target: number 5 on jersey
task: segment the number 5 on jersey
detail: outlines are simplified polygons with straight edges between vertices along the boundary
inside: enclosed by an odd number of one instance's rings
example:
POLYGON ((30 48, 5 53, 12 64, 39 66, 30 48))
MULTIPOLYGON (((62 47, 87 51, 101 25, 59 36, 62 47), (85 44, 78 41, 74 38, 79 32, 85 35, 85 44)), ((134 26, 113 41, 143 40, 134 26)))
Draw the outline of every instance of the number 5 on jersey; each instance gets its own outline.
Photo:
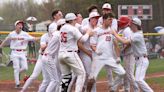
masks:
POLYGON ((67 32, 61 32, 61 42, 62 42, 66 43, 67 41, 67 32))

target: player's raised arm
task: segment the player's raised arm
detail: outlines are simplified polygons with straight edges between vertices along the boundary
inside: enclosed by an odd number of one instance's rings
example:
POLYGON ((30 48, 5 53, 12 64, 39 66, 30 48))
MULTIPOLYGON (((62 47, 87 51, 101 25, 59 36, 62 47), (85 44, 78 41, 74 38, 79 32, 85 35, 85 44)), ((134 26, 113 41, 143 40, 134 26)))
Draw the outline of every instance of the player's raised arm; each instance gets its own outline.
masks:
POLYGON ((117 57, 120 57, 120 49, 118 43, 119 42, 115 39, 113 40, 114 44, 114 47, 117 57))
POLYGON ((91 31, 93 30, 87 29, 86 34, 82 36, 79 40, 83 42, 87 41, 89 37, 93 35, 95 33, 91 31))
POLYGON ((125 44, 130 44, 130 39, 125 39, 119 36, 116 32, 112 30, 111 32, 117 39, 119 41, 125 44))
POLYGON ((76 44, 78 44, 78 48, 81 50, 90 57, 92 57, 92 53, 84 47, 82 42, 81 41, 77 41, 79 42, 76 44))
POLYGON ((1 44, 0 43, 0 48, 4 47, 6 42, 10 39, 9 38, 5 38, 4 42, 3 40, 1 44))

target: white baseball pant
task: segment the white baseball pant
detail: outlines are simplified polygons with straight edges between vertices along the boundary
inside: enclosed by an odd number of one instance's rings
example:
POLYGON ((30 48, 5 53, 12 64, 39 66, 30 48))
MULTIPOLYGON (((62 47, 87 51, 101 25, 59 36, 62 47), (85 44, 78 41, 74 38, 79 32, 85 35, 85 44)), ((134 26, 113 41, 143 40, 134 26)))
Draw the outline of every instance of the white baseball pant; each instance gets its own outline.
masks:
POLYGON ((132 85, 133 89, 134 92, 139 92, 139 88, 134 76, 135 62, 135 58, 133 54, 130 54, 123 57, 124 64, 124 68, 126 72, 125 79, 124 77, 124 82, 125 90, 129 92, 130 92, 130 83, 132 85))
POLYGON ((59 92, 60 88, 61 76, 60 66, 59 68, 60 65, 59 64, 58 58, 53 58, 50 56, 44 56, 46 55, 42 56, 42 68, 43 76, 45 77, 42 77, 47 79, 43 79, 43 80, 38 92, 59 92))
MULTIPOLYGON (((91 72, 92 60, 89 56, 84 53, 80 54, 80 57, 83 63, 86 73, 87 78, 88 80, 89 75, 91 72)), ((91 92, 96 92, 96 83, 94 83, 93 88, 92 86, 91 92)), ((86 79, 86 83, 84 85, 85 89, 87 87, 87 83, 88 81, 86 79)))
POLYGON ((76 83, 75 92, 82 92, 85 80, 86 74, 84 67, 81 60, 80 59, 77 53, 78 52, 71 51, 73 52, 61 51, 59 54, 59 58, 61 66, 62 75, 67 75, 71 73, 73 71, 74 73, 77 77, 76 83))
POLYGON ((121 82, 122 81, 120 81, 125 74, 125 71, 121 65, 122 64, 117 64, 115 60, 116 59, 111 58, 110 59, 102 60, 94 60, 92 64, 91 75, 90 73, 89 79, 95 78, 94 79, 96 80, 98 75, 100 71, 104 66, 108 66, 111 67, 112 71, 116 73, 118 75, 117 80, 115 80, 112 86, 112 87, 116 85, 121 82))
POLYGON ((25 51, 12 51, 10 56, 10 60, 13 62, 14 74, 15 81, 16 85, 20 85, 20 81, 18 80, 20 80, 19 76, 22 71, 28 70, 28 67, 26 55, 25 51))
POLYGON ((142 91, 147 92, 153 92, 153 91, 149 86, 144 80, 146 72, 147 69, 149 65, 149 61, 148 61, 147 57, 142 57, 144 56, 140 57, 138 58, 140 59, 136 59, 136 73, 135 74, 136 80, 139 86, 142 90, 142 91))
POLYGON ((40 55, 39 54, 38 59, 36 63, 32 74, 31 75, 25 83, 22 89, 22 92, 24 92, 35 79, 38 79, 36 78, 40 75, 42 68, 42 64, 41 59, 42 55, 40 55))
POLYGON ((105 68, 107 72, 108 83, 109 89, 113 84, 113 75, 112 68, 109 66, 105 66, 105 68))

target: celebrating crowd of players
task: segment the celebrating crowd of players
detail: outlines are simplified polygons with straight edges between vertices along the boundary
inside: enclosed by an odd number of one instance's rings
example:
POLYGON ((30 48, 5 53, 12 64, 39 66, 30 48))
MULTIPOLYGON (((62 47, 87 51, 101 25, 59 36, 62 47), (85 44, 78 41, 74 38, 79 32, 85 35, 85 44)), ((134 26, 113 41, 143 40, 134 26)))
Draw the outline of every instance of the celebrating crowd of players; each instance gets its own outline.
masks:
POLYGON ((144 80, 147 68, 148 68, 149 62, 147 58, 147 52, 145 44, 142 30, 141 25, 141 20, 138 18, 131 18, 127 16, 122 16, 117 20, 113 14, 111 5, 109 3, 105 3, 102 7, 102 16, 99 14, 97 6, 93 5, 88 9, 89 17, 83 19, 81 13, 67 13, 64 18, 60 10, 56 10, 52 12, 52 16, 53 20, 51 24, 47 26, 47 33, 43 34, 41 38, 33 37, 28 34, 22 30, 23 25, 21 24, 24 22, 19 20, 15 22, 15 30, 10 33, 2 43, 0 46, 1 47, 5 46, 5 43, 10 43, 11 53, 10 57, 13 63, 14 73, 16 88, 20 88, 20 74, 24 71, 28 69, 28 66, 26 56, 26 50, 28 41, 39 40, 40 38, 40 46, 38 59, 32 74, 27 80, 20 92, 25 92, 31 84, 39 75, 42 71, 43 80, 39 87, 38 92, 72 92, 73 89, 75 92, 96 92, 96 80, 98 75, 100 71, 103 67, 106 69, 108 77, 108 86, 110 92, 116 92, 119 85, 124 84, 124 91, 129 92, 133 89, 133 92, 138 92, 142 91, 147 92, 154 92, 144 80), (124 66, 121 65, 120 53, 122 53, 124 66), (122 44, 121 49, 118 45, 118 41, 122 44), (113 71, 116 75, 113 79, 113 71), (75 84, 75 90, 73 87, 75 84), (122 36, 117 35, 121 34, 122 36))

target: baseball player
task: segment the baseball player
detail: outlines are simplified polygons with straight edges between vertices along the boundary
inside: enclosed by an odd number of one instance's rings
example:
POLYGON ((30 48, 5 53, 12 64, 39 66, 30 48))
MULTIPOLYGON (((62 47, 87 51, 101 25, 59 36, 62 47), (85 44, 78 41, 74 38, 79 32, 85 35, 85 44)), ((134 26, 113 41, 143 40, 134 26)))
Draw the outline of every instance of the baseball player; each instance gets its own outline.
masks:
MULTIPOLYGON (((89 14, 92 12, 98 12, 98 8, 97 5, 91 5, 88 9, 89 14)), ((89 18, 87 18, 89 17, 85 18, 82 20, 82 24, 80 25, 84 26, 89 24, 89 18)))
POLYGON ((80 59, 77 53, 78 49, 77 43, 79 42, 77 41, 81 41, 86 42, 89 37, 89 36, 93 34, 89 29, 84 36, 81 34, 79 30, 75 27, 76 21, 76 15, 73 13, 67 13, 65 17, 66 21, 66 24, 60 29, 61 35, 61 41, 59 57, 60 62, 61 66, 62 76, 62 92, 67 92, 68 87, 71 80, 71 72, 73 72, 77 77, 76 83, 75 92, 82 92, 83 86, 85 81, 86 73, 85 75, 85 70, 81 60, 80 59))
MULTIPOLYGON (((41 58, 43 54, 45 49, 47 46, 49 39, 50 35, 49 37, 49 33, 44 33, 46 34, 43 34, 40 40, 40 47, 38 59, 33 71, 33 73, 31 75, 25 83, 21 91, 21 92, 25 92, 25 91, 29 86, 40 74, 42 70, 42 65, 41 58)), ((47 27, 47 32, 48 30, 48 25, 47 27)))
POLYGON ((147 68, 148 68, 149 62, 147 56, 147 50, 146 48, 144 39, 142 30, 141 29, 141 20, 138 18, 134 18, 133 17, 132 22, 130 25, 131 30, 135 33, 132 34, 132 38, 131 36, 130 39, 124 39, 119 36, 115 31, 112 31, 112 32, 119 41, 125 44, 131 44, 133 51, 134 56, 136 61, 136 70, 135 75, 136 81, 141 89, 142 91, 147 92, 153 92, 153 91, 149 86, 144 80, 147 68))
MULTIPOLYGON (((47 88, 48 91, 48 87, 50 92, 52 86, 50 86, 54 84, 52 83, 57 79, 51 79, 53 80, 51 84, 50 83, 51 76, 52 78, 55 77, 60 78, 60 71, 57 72, 59 72, 58 75, 51 75, 48 73, 51 73, 51 71, 46 69, 50 69, 45 67, 49 67, 45 65, 47 65, 47 64, 44 60, 48 58, 49 58, 49 56, 45 54, 41 55, 45 57, 42 57, 41 61, 42 63, 42 71, 45 71, 41 74, 43 74, 43 80, 39 88, 39 91, 37 92, 45 92, 47 88)), ((59 33, 60 35, 59 31, 53 31, 55 32, 57 33, 52 34, 52 37, 50 36, 48 40, 49 46, 49 53, 51 49, 53 49, 51 53, 55 54, 55 55, 59 53, 52 52, 56 50, 54 48, 56 47, 53 47, 53 45, 56 46, 53 44, 55 44, 56 34, 58 36, 59 33), (53 37, 54 34, 55 36, 53 37)), ((59 19, 57 22, 57 30, 60 30, 60 29, 65 23, 65 19, 59 19)), ((53 62, 50 62, 50 65, 52 63, 52 66, 51 67, 55 68, 56 66, 57 65, 53 65, 53 62)), ((48 52, 47 50, 46 54, 48 52)), ((59 69, 59 67, 56 68, 59 69)))
MULTIPOLYGON (((87 42, 81 43, 83 42, 79 42, 78 45, 80 50, 81 50, 79 55, 83 63, 84 67, 86 71, 86 79, 85 88, 87 87, 87 83, 88 77, 91 71, 92 56, 92 49, 90 47, 90 39, 88 39, 87 42)), ((89 24, 83 27, 82 28, 81 32, 83 33, 81 34, 85 34, 87 29, 95 30, 93 29, 97 28, 98 19, 100 16, 98 12, 91 12, 89 15, 89 24)), ((92 92, 96 92, 96 83, 95 83, 93 88, 92 91, 92 92)))
POLYGON ((76 26, 78 24, 79 25, 83 24, 82 23, 83 18, 81 14, 79 13, 75 13, 76 17, 77 17, 76 22, 77 20, 76 26))
POLYGON ((22 31, 23 23, 23 21, 19 20, 15 22, 15 30, 9 33, 9 34, 6 38, 2 43, 0 46, 1 47, 3 47, 5 43, 5 42, 9 41, 10 42, 10 46, 11 52, 10 59, 13 63, 14 73, 15 82, 16 86, 14 87, 18 88, 20 85, 20 78, 19 76, 21 72, 22 74, 22 72, 27 70, 28 68, 27 60, 26 55, 26 49, 28 44, 28 40, 29 41, 39 40, 39 38, 34 37, 30 36, 27 32, 22 31))
MULTIPOLYGON (((126 72, 126 75, 124 79, 125 91, 126 92, 130 92, 130 84, 132 85, 133 89, 134 92, 139 92, 139 88, 135 80, 134 74, 135 64, 135 59, 133 53, 132 47, 129 45, 123 44, 123 48, 122 52, 123 54, 124 68, 126 72)), ((127 16, 121 16, 118 20, 118 24, 120 31, 119 29, 119 34, 122 34, 122 38, 123 37, 126 39, 130 39, 131 36, 133 32, 131 30, 129 26, 131 22, 131 19, 127 16)))
POLYGON ((57 21, 62 18, 63 18, 63 15, 61 11, 59 10, 54 10, 52 13, 53 22, 49 25, 49 33, 52 34, 53 34, 53 32, 57 30, 57 21))
MULTIPOLYGON (((79 29, 79 31, 80 31, 82 27, 81 23, 82 23, 83 18, 81 14, 77 12, 78 13, 75 13, 76 17, 76 21, 77 23, 76 22, 75 27, 79 29)), ((69 91, 73 90, 73 88, 75 84, 77 78, 78 77, 74 75, 76 74, 72 74, 72 79, 70 83, 68 88, 68 92, 71 92, 69 91)), ((79 51, 80 53, 80 50, 79 51)), ((79 54, 79 53, 78 52, 78 54, 79 54)))
MULTIPOLYGON (((107 3, 105 3, 104 5, 103 3, 102 10, 102 15, 109 13, 113 13, 112 10, 111 4, 107 3)), ((111 28, 117 30, 118 28, 118 24, 116 19, 114 18, 113 18, 111 26, 111 28)), ((100 17, 98 21, 98 25, 102 25, 103 21, 102 17, 100 17)))
MULTIPOLYGON (((93 84, 94 80, 95 82, 97 78, 97 76, 102 68, 105 66, 107 66, 111 68, 113 72, 114 71, 117 75, 117 77, 115 81, 114 80, 114 85, 112 86, 114 86, 119 83, 122 78, 125 74, 125 71, 121 65, 120 62, 116 62, 115 58, 114 60, 113 51, 114 51, 113 47, 118 47, 116 41, 110 32, 109 25, 110 27, 112 20, 113 16, 110 12, 109 14, 104 14, 103 17, 103 22, 102 27, 99 27, 94 30, 96 33, 92 38, 91 36, 90 44, 91 42, 91 46, 93 50, 93 52, 94 50, 96 54, 94 58, 93 59, 92 67, 91 72, 89 77, 90 81, 89 80, 88 88, 91 88, 93 84)), ((118 56, 119 53, 119 50, 117 49, 115 49, 115 50, 118 56)))
MULTIPOLYGON (((108 82, 109 90, 111 87, 113 82, 113 78, 112 69, 110 67, 106 66, 105 67, 105 68, 107 71, 108 82)), ((110 13, 113 13, 112 10, 111 4, 107 3, 104 3, 102 7, 102 15, 110 13)), ((112 23, 109 27, 116 30, 118 29, 117 21, 114 17, 112 20, 112 23)), ((100 25, 101 26, 103 22, 103 18, 101 16, 98 21, 98 25, 100 25)), ((116 52, 114 51, 113 53, 115 57, 116 61, 118 58, 118 61, 120 61, 119 58, 116 57, 116 52)))
POLYGON ((43 64, 42 68, 43 70, 43 75, 46 75, 46 77, 43 77, 47 79, 48 84, 46 88, 46 90, 42 91, 39 90, 39 92, 59 92, 60 85, 61 75, 59 64, 58 57, 58 53, 60 45, 60 35, 59 31, 55 31, 53 34, 53 37, 50 39, 48 44, 46 48, 42 57, 42 60, 41 60, 43 64))

